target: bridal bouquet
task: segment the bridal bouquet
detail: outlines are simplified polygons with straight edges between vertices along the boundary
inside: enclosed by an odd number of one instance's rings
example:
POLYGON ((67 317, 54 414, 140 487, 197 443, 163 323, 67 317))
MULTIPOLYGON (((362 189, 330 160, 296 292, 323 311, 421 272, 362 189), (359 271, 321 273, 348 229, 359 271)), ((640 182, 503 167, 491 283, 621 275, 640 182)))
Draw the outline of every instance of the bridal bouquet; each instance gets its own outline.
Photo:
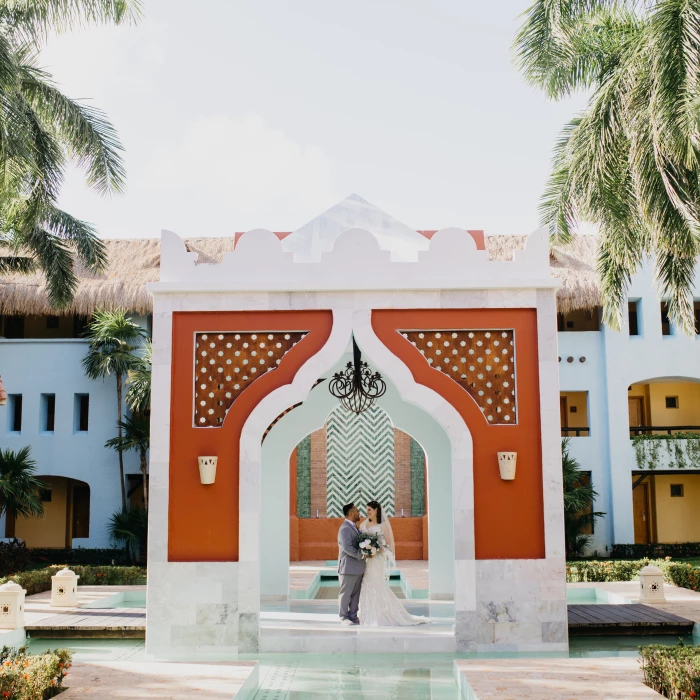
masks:
POLYGON ((384 551, 386 544, 384 537, 380 534, 361 533, 358 544, 363 559, 369 559, 384 551))

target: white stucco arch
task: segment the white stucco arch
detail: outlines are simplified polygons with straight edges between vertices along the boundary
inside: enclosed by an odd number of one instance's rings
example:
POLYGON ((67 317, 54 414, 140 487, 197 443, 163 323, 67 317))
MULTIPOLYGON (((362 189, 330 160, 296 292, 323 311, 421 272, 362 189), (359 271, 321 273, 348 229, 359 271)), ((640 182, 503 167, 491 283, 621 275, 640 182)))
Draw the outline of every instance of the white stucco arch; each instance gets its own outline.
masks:
POLYGON ((239 648, 241 652, 257 650, 259 640, 261 529, 262 435, 269 425, 287 408, 306 399, 317 378, 324 375, 344 354, 353 334, 359 346, 374 368, 386 376, 396 388, 401 400, 419 407, 433 418, 444 430, 450 441, 454 524, 454 591, 457 640, 474 639, 476 631, 476 591, 474 551, 474 518, 473 455, 471 434, 457 410, 435 391, 416 382, 407 366, 381 343, 371 327, 371 308, 351 309, 333 308, 333 329, 324 347, 302 365, 291 383, 275 390, 259 403, 245 422, 240 438, 240 469, 239 592, 239 648))
MULTIPOLYGON (((291 486, 289 467, 290 456, 301 440, 312 432, 323 427, 330 413, 338 407, 338 401, 329 392, 325 382, 311 392, 303 404, 280 418, 267 436, 262 446, 261 477, 261 542, 261 551, 266 552, 266 560, 261 569, 261 596, 273 598, 287 598, 289 589, 289 520, 288 505, 291 486)), ((432 598, 448 599, 454 596, 454 518, 450 500, 452 492, 451 450, 448 436, 438 423, 421 408, 403 401, 393 384, 388 380, 387 393, 376 402, 389 416, 394 426, 413 437, 421 444, 428 462, 427 479, 427 501, 429 550, 429 590, 432 598)), ((336 370, 347 361, 347 354, 331 371, 336 370)))

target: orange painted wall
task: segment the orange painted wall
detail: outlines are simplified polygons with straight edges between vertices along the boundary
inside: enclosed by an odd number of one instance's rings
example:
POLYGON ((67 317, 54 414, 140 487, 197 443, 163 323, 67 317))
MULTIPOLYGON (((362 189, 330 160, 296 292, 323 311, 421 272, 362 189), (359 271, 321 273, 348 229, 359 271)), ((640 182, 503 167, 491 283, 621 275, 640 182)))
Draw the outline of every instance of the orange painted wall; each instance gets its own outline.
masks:
POLYGON ((322 348, 330 334, 332 323, 331 311, 290 311, 286 312, 249 312, 173 313, 172 397, 171 401, 169 535, 168 546, 169 561, 236 561, 238 557, 239 538, 239 446, 241 430, 249 414, 262 398, 280 386, 290 383, 303 363, 322 348), (256 380, 239 397, 229 411, 221 428, 193 428, 193 391, 194 337, 196 332, 256 331, 308 330, 308 335, 285 355, 279 367, 256 380), (215 455, 219 457, 215 484, 203 487, 199 480, 197 458, 201 455, 215 455))
POLYGON ((379 310, 372 313, 373 329, 381 341, 409 367, 415 380, 435 390, 454 406, 463 418, 471 433, 474 447, 475 532, 476 559, 518 559, 541 558, 545 557, 539 387, 536 310, 532 309, 441 310, 379 310), (518 410, 518 424, 510 426, 489 425, 476 403, 459 385, 446 375, 431 369, 419 351, 397 331, 403 329, 419 330, 462 329, 511 329, 515 330, 516 391, 518 410), (518 452, 517 475, 514 481, 500 480, 496 454, 499 450, 518 452))

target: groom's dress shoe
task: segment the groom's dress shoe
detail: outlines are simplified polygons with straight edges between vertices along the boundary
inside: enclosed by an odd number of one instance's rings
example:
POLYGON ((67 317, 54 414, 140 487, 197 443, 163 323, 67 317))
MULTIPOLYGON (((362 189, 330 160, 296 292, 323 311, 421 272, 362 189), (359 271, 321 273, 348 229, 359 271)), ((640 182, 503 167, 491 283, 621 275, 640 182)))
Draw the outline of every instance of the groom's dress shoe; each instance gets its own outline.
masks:
POLYGON ((355 619, 350 621, 353 623, 351 624, 355 625, 359 625, 360 623, 359 619, 355 619))
POLYGON ((346 618, 341 620, 341 624, 345 626, 350 626, 354 624, 350 619, 346 618))

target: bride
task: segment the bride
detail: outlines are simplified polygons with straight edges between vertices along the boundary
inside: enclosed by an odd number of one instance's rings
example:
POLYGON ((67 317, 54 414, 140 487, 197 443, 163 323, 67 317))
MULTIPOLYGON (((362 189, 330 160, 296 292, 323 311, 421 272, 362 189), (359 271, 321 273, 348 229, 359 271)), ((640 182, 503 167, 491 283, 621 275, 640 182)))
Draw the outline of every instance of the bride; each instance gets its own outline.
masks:
POLYGON ((426 623, 427 619, 414 616, 407 612, 390 587, 386 575, 389 564, 394 560, 395 542, 391 526, 388 519, 382 517, 382 507, 378 501, 370 501, 367 505, 367 519, 360 524, 360 532, 382 536, 386 544, 383 551, 366 560, 366 566, 361 588, 359 604, 359 617, 361 626, 408 626, 426 623))

